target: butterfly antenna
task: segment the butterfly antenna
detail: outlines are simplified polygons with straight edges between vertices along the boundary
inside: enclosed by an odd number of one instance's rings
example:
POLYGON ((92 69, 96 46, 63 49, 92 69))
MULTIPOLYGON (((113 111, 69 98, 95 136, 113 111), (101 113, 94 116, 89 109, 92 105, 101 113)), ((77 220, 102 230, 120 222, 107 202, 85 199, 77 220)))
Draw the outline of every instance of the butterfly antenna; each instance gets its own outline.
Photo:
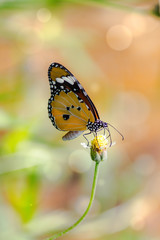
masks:
POLYGON ((121 136, 122 138, 122 140, 124 140, 124 136, 112 125, 108 123, 107 124, 117 131, 121 136))

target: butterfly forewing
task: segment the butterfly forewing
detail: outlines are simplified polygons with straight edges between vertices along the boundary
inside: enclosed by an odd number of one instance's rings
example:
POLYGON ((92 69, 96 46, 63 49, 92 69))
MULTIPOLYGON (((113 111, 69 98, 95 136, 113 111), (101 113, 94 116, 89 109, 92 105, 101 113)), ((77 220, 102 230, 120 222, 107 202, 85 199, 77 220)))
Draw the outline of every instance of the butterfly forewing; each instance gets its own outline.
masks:
POLYGON ((87 125, 88 121, 94 122, 96 119, 100 119, 98 113, 93 103, 81 85, 71 72, 69 71, 63 66, 57 63, 52 63, 49 68, 48 73, 49 81, 50 83, 51 95, 48 106, 49 116, 54 126, 60 130, 67 131, 67 130, 72 131, 83 131, 87 129, 87 125))

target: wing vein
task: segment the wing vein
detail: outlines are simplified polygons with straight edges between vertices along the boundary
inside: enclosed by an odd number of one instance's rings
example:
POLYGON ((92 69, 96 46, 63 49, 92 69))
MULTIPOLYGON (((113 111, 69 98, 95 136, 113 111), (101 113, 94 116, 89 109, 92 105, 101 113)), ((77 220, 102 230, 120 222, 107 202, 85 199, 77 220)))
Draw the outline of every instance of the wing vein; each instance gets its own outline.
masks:
MULTIPOLYGON (((71 115, 81 120, 82 120, 82 121, 87 123, 88 122, 83 119, 83 118, 76 116, 78 115, 74 115, 71 111, 67 111, 70 112, 70 116, 71 115)), ((62 104, 63 106, 67 106, 61 102, 57 100, 56 99, 57 102, 62 104)), ((59 114, 61 115, 56 115, 58 116, 62 116, 64 114, 59 114)), ((55 109, 57 108, 55 107, 54 107, 55 109)))
MULTIPOLYGON (((68 95, 67 96, 76 104, 74 105, 78 106, 76 102, 68 95)), ((85 114, 88 119, 88 116, 83 109, 82 107, 83 114, 84 113, 85 114)), ((60 98, 62 98, 66 100, 67 100, 68 103, 70 103, 68 100, 63 97, 60 98)))

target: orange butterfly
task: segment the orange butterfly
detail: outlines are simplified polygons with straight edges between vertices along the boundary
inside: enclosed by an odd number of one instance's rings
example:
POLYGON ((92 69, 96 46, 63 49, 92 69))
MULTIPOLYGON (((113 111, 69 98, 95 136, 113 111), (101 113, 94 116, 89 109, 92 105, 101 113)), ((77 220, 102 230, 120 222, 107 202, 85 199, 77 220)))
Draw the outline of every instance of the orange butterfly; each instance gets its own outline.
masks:
MULTIPOLYGON (((48 113, 52 123, 58 130, 65 131, 69 132, 63 136, 62 140, 70 140, 75 138, 79 136, 84 130, 89 130, 89 133, 83 134, 86 140, 88 141, 85 135, 92 133, 96 135, 99 130, 103 129, 108 131, 110 139, 110 147, 112 143, 111 136, 108 126, 109 125, 115 129, 111 124, 104 122, 100 120, 99 115, 95 106, 90 98, 82 86, 72 73, 62 65, 58 63, 52 63, 48 70, 48 76, 50 85, 51 95, 48 102, 48 113)), ((117 130, 122 137, 124 139, 121 133, 117 130)))

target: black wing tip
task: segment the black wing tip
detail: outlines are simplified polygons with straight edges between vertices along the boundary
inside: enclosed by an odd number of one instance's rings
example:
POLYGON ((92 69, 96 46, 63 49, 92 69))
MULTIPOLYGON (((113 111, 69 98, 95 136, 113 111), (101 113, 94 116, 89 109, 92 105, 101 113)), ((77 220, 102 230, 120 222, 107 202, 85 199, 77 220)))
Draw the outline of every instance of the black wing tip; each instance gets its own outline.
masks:
POLYGON ((65 67, 61 64, 56 62, 54 62, 50 64, 49 69, 50 70, 54 67, 63 67, 63 68, 65 67))
POLYGON ((48 76, 50 76, 50 73, 53 67, 58 68, 60 68, 66 71, 69 75, 74 76, 66 67, 63 67, 65 66, 61 64, 56 62, 52 62, 54 63, 51 63, 48 69, 48 76))
POLYGON ((65 67, 61 64, 56 62, 52 62, 54 63, 51 63, 48 69, 48 76, 50 80, 50 74, 52 70, 54 67, 56 68, 60 67, 58 68, 65 69, 65 67))

